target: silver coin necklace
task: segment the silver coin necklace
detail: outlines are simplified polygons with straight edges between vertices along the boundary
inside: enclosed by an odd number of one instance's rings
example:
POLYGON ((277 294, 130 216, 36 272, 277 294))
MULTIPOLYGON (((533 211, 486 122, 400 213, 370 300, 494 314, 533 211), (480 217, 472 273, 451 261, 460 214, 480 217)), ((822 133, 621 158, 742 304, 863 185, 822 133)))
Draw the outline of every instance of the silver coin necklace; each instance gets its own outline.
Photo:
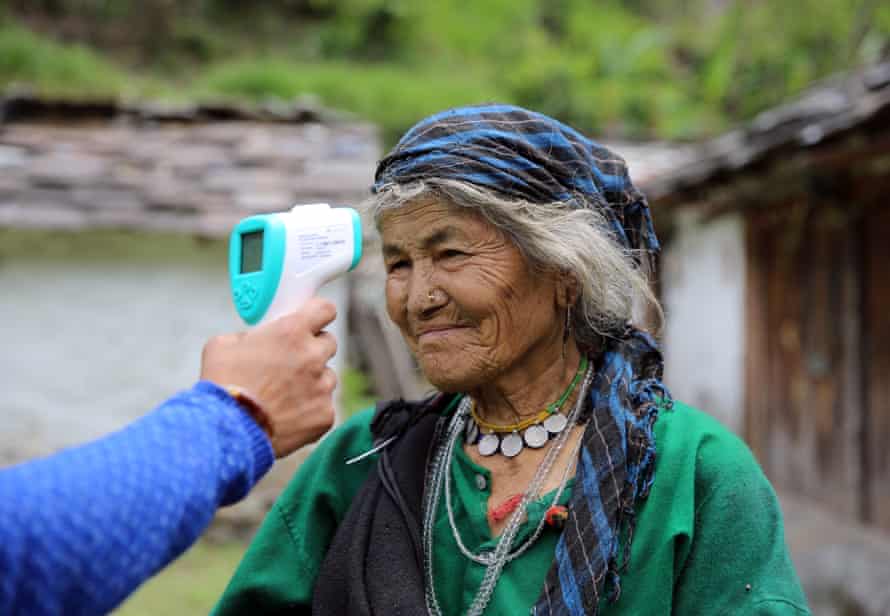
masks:
POLYGON ((538 449, 546 445, 548 441, 561 433, 569 423, 566 415, 562 413, 562 407, 580 382, 587 370, 589 361, 587 357, 582 357, 577 373, 559 399, 531 418, 510 425, 500 426, 485 421, 476 413, 475 406, 471 406, 464 430, 465 442, 476 447, 479 454, 486 457, 499 453, 508 458, 512 458, 520 454, 526 447, 538 449))

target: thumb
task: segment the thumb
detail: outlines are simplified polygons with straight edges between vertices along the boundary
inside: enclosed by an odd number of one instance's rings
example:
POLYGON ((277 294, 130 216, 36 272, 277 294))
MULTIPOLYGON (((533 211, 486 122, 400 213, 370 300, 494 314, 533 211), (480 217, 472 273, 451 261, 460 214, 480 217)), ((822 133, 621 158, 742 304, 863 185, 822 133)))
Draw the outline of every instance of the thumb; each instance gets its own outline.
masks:
POLYGON ((316 296, 309 299, 297 310, 276 320, 277 327, 308 329, 310 333, 315 334, 319 333, 337 317, 337 306, 331 301, 316 296))

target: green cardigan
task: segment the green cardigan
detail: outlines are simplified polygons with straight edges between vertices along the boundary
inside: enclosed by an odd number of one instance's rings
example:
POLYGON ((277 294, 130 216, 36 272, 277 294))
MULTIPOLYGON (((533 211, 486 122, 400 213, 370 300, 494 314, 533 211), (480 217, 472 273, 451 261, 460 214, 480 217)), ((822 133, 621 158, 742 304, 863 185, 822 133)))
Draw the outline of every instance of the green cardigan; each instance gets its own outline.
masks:
MULTIPOLYGON (((655 427, 658 454, 655 481, 649 497, 640 508, 628 569, 622 574, 622 594, 617 603, 605 606, 604 615, 713 614, 803 615, 809 612, 785 545, 781 514, 775 494, 745 444, 710 417, 677 401, 672 410, 661 413, 655 427)), ((273 613, 286 606, 310 605, 315 578, 336 529, 367 474, 373 469, 374 457, 346 467, 344 460, 371 448, 369 426, 373 409, 356 415, 324 439, 304 463, 270 511, 214 612, 215 616, 273 613)), ((559 534, 549 526, 532 548, 505 568, 489 605, 487 614, 526 614, 540 594, 559 534)), ((472 601, 483 575, 483 567, 469 561, 458 551, 444 509, 437 512, 434 549, 437 595, 445 614, 462 614, 472 601)), ((494 547, 485 518, 491 476, 457 447, 454 469, 455 518, 464 543, 473 551, 494 547)), ((518 541, 528 535, 544 514, 546 497, 531 507, 518 541)), ((560 500, 568 503, 568 492, 560 500)))

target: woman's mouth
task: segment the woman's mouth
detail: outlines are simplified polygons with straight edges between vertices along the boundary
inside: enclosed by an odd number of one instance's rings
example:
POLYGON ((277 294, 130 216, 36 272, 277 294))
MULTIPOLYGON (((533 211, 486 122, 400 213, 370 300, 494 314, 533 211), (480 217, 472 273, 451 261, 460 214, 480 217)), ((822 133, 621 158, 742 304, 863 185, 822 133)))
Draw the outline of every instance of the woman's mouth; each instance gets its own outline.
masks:
POLYGON ((418 342, 426 342, 443 339, 460 331, 466 329, 466 326, 454 326, 443 326, 431 328, 425 328, 418 332, 417 337, 418 342))

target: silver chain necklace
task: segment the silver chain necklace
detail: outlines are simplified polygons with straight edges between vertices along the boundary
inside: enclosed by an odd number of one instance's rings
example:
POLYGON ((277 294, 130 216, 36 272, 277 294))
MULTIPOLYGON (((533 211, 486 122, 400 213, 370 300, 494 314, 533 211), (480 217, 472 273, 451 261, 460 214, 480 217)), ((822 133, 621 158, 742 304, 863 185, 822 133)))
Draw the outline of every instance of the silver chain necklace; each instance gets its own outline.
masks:
MULTIPOLYGON (((479 589, 467 613, 470 616, 481 616, 486 608, 504 566, 527 550, 539 537, 547 520, 543 517, 532 535, 518 549, 512 550, 512 545, 529 504, 539 497, 543 485, 560 453, 567 443, 571 430, 566 429, 561 431, 540 465, 516 509, 511 515, 499 539, 494 551, 487 554, 475 554, 465 547, 456 526, 451 501, 450 481, 452 460, 455 446, 465 428, 471 403, 466 396, 449 422, 443 443, 436 449, 431 466, 430 488, 424 498, 423 541, 423 562, 426 582, 425 597, 428 610, 432 616, 441 616, 442 612, 435 593, 435 578, 433 568, 433 530, 441 492, 445 493, 446 508, 452 533, 462 554, 472 561, 486 566, 486 571, 479 589)), ((592 377, 592 367, 587 368, 577 402, 568 417, 568 425, 574 425, 582 409, 592 377)), ((569 464, 564 471, 553 502, 557 503, 567 484, 569 464)), ((579 439, 576 446, 575 459, 583 439, 579 439)))

